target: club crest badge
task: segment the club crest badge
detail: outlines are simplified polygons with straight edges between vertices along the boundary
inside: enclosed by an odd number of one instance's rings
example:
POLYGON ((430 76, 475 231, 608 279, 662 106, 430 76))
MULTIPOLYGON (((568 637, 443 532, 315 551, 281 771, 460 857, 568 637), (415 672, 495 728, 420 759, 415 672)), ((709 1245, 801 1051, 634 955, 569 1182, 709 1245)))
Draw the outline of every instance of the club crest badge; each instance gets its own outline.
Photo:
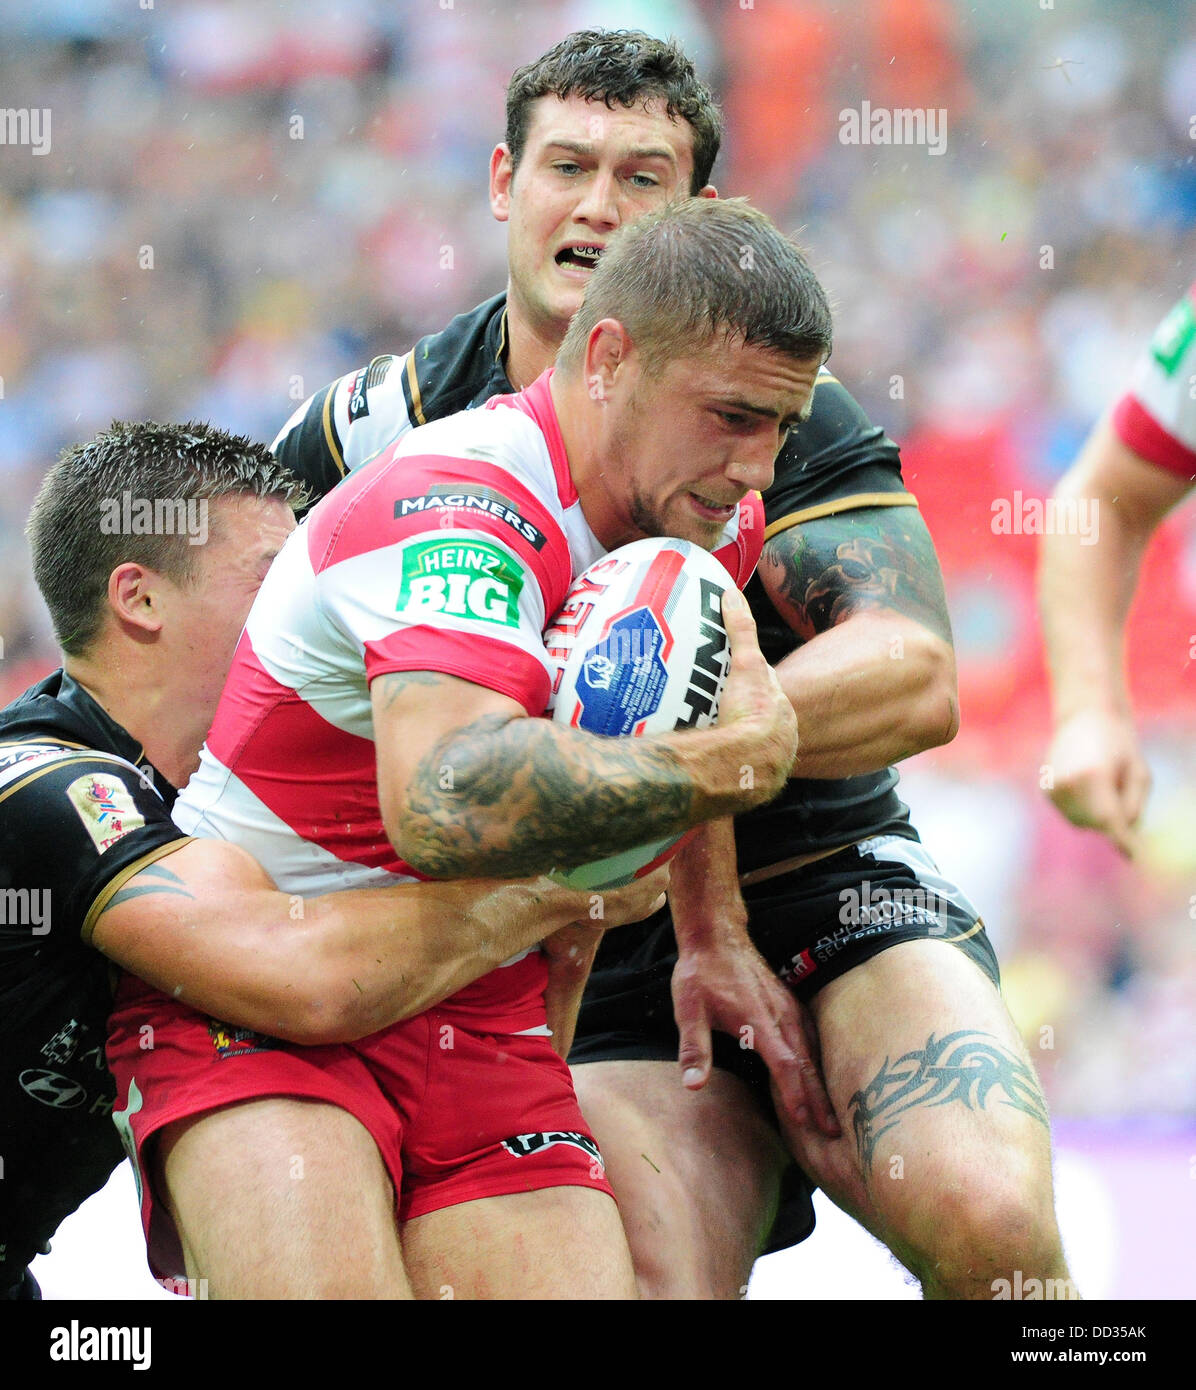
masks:
POLYGON ((128 790, 118 778, 88 773, 69 784, 66 794, 98 850, 102 853, 131 831, 144 826, 144 818, 137 809, 128 790))

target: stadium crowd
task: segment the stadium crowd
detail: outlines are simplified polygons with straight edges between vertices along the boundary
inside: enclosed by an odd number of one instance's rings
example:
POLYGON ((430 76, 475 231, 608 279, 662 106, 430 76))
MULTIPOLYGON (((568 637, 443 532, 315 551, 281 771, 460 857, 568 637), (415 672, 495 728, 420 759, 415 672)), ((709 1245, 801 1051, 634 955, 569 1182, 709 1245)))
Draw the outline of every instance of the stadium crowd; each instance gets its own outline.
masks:
POLYGON ((1196 1106, 1196 956, 1191 949, 1196 765, 1192 687, 1196 647, 1196 521, 1181 510, 1155 541, 1131 627, 1131 673, 1156 782, 1138 863, 1123 862, 1100 837, 1073 830, 1042 796, 1048 703, 1034 600, 1035 530, 1023 500, 1046 497, 1196 264, 1196 19, 1182 0, 1138 10, 1100 0, 1051 9, 929 0, 602 3, 528 0, 515 13, 476 1, 295 0, 274 7, 188 0, 157 10, 104 0, 0 11, 0 87, 11 107, 50 111, 45 150, 0 145, 0 704, 54 667, 57 653, 31 579, 22 530, 36 486, 58 451, 118 419, 204 419, 267 441, 309 392, 376 353, 399 350, 503 285, 505 244, 480 192, 510 70, 574 27, 627 23, 678 35, 714 80, 730 130, 714 183, 753 200, 801 236, 836 303, 835 371, 902 446, 907 485, 919 496, 945 570, 960 664, 962 731, 952 746, 914 761, 903 780, 925 836, 981 906, 1001 957, 1008 995, 1058 1116, 1189 1115, 1196 1106), (844 114, 864 106, 941 112, 942 146, 846 143, 844 114), (994 522, 1001 501, 1016 519, 1011 531, 994 522))

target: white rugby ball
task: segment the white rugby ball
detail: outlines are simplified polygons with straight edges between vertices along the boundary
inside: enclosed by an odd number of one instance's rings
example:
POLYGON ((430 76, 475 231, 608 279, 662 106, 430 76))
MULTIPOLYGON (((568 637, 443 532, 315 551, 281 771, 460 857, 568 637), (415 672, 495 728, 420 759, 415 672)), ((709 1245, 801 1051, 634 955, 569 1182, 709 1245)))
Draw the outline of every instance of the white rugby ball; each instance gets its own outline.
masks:
MULTIPOLYGON (((564 603, 544 634, 545 645, 558 666, 549 708, 553 721, 604 736, 631 737, 709 726, 714 721, 729 666, 729 647, 721 613, 721 596, 733 580, 714 555, 683 539, 644 539, 618 549, 591 565, 573 584, 564 603)), ((552 874, 557 881, 582 891, 619 887, 631 882, 666 860, 684 837, 675 837, 636 847, 615 856, 552 874)))

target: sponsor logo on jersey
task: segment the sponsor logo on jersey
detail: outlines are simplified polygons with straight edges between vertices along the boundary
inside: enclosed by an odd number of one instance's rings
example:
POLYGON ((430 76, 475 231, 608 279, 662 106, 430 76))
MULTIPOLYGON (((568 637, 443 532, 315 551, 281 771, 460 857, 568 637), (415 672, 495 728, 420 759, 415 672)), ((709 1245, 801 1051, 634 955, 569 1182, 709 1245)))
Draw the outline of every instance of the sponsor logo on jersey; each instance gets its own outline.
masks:
POLYGON ((145 826, 144 818, 137 809, 128 790, 118 778, 89 773, 73 781, 67 788, 66 794, 96 846, 101 853, 133 830, 145 826))
POLYGON ((369 410, 367 392, 365 381, 367 370, 363 368, 356 373, 350 386, 349 394, 348 411, 350 423, 369 415, 369 410))
POLYGON ((1189 296, 1185 295, 1172 309, 1157 329, 1151 344, 1152 354, 1169 377, 1173 375, 1196 335, 1196 307, 1189 296))
POLYGON ((701 603, 700 644, 696 653, 685 700, 689 713, 677 721, 675 728, 692 727, 703 715, 712 719, 717 708, 715 703, 720 683, 729 665, 728 639, 721 615, 721 597, 724 589, 705 578, 700 578, 701 603))
POLYGON ((426 495, 396 499, 394 510, 395 520, 409 515, 436 512, 445 520, 451 511, 479 511, 502 521, 513 529, 539 553, 548 541, 546 535, 523 516, 500 494, 485 488, 475 488, 468 491, 453 491, 446 487, 432 487, 426 495))
POLYGON ((231 1057, 247 1055, 277 1049, 280 1045, 277 1039, 247 1029, 234 1027, 216 1020, 210 1020, 208 1024, 209 1034, 218 1057, 222 1060, 231 1057))
POLYGON ((578 1132, 542 1132, 514 1136, 502 1141, 502 1147, 515 1157, 522 1158, 558 1145, 572 1146, 584 1152, 605 1170, 605 1165, 597 1145, 589 1136, 578 1132))
POLYGON ((58 1073, 46 1069, 30 1068, 20 1073, 18 1080, 23 1090, 33 1099, 53 1108, 72 1109, 84 1103, 88 1093, 82 1085, 58 1073))
POLYGON ((368 367, 360 369, 353 377, 349 390, 348 414, 350 423, 370 415, 368 391, 383 381, 393 362, 393 356, 386 355, 376 358, 368 367))
POLYGON ((804 978, 816 970, 817 966, 809 950, 805 949, 793 957, 790 964, 779 972, 779 977, 782 982, 788 984, 804 978))
POLYGON ((29 743, 21 743, 0 748, 0 786, 23 775, 35 766, 72 756, 77 750, 47 744, 29 743))
POLYGON ((84 1027, 79 1021, 72 1018, 69 1022, 49 1039, 40 1050, 42 1056, 52 1063, 62 1065, 69 1063, 77 1050, 80 1040, 80 1034, 84 1027))
POLYGON ((500 624, 513 628, 519 626, 518 603, 525 576, 517 561, 497 546, 480 540, 442 540, 412 543, 403 551, 402 578, 396 610, 412 622, 434 613, 500 624))

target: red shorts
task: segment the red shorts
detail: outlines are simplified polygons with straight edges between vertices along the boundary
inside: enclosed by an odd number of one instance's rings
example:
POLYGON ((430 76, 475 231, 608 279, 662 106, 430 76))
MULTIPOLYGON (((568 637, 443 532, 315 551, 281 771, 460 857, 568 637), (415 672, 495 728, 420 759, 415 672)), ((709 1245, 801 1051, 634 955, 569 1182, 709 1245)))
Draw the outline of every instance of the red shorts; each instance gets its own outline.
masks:
POLYGON ((476 1199, 559 1186, 586 1186, 611 1194, 599 1152, 578 1107, 568 1067, 545 1036, 481 1032, 476 1014, 465 1016, 443 1006, 349 1044, 304 1047, 219 1023, 126 976, 122 981, 110 1023, 108 1062, 118 1084, 114 1119, 134 1164, 151 1269, 159 1280, 183 1279, 186 1273, 177 1234, 165 1206, 154 1202, 146 1145, 167 1124, 243 1100, 283 1095, 327 1102, 352 1114, 372 1134, 392 1179, 399 1223, 432 1211, 476 1199))

